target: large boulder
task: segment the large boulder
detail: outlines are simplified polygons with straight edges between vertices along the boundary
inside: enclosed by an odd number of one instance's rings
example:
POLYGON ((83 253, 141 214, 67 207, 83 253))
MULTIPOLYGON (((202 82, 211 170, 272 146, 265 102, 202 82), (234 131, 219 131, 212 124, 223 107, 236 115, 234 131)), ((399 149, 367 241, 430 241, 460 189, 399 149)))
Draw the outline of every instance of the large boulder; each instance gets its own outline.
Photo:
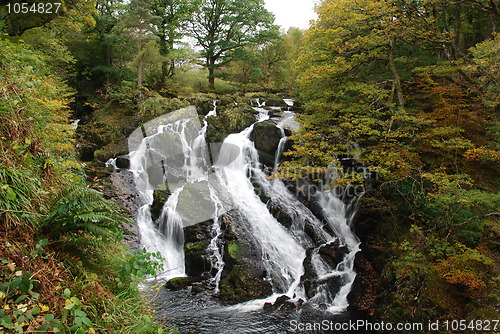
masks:
POLYGON ((246 104, 233 105, 235 104, 226 106, 221 105, 217 111, 218 117, 208 117, 207 142, 210 143, 221 143, 230 134, 240 132, 251 125, 255 122, 255 115, 258 113, 253 108, 246 104))
POLYGON ((184 246, 185 254, 185 262, 186 274, 190 276, 202 276, 211 270, 211 263, 207 251, 212 235, 211 231, 213 223, 213 220, 207 220, 205 222, 189 226, 184 228, 184 232, 185 242, 184 246))
POLYGON ((165 184, 161 184, 154 190, 153 197, 153 202, 150 209, 152 220, 155 221, 161 216, 162 211, 164 204, 168 199, 170 195, 170 191, 167 185, 165 184))
POLYGON ((224 260, 225 264, 220 283, 220 292, 219 296, 224 304, 235 304, 255 299, 267 297, 272 294, 272 286, 266 279, 266 272, 262 262, 262 255, 254 243, 252 237, 243 226, 242 219, 236 212, 231 211, 223 218, 223 222, 225 229, 225 239, 224 260))
POLYGON ((259 153, 260 162, 268 166, 273 167, 274 163, 275 155, 280 141, 282 137, 281 130, 273 124, 265 122, 259 122, 261 123, 256 123, 250 137, 259 153))

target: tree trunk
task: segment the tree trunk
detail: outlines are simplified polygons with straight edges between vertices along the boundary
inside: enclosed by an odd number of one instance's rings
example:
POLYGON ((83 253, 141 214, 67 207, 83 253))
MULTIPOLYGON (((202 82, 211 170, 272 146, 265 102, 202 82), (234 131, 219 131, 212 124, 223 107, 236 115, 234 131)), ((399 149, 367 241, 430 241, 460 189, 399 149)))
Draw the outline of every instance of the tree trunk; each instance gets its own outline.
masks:
POLYGON ((495 35, 494 34, 498 32, 497 21, 497 17, 500 13, 499 12, 499 8, 497 4, 494 0, 490 0, 489 5, 491 8, 491 10, 488 15, 489 17, 489 29, 487 38, 491 38, 495 35))
POLYGON ((209 88, 213 90, 214 88, 215 90, 215 67, 214 69, 215 60, 211 59, 209 60, 208 61, 209 79, 209 88))
POLYGON ((143 61, 142 56, 141 56, 138 63, 138 79, 137 84, 138 82, 138 87, 142 87, 143 83, 143 61))
POLYGON ((106 66, 111 67, 112 65, 112 46, 109 44, 105 44, 104 47, 105 58, 105 62, 106 66))
POLYGON ((405 107, 404 97, 403 96, 401 84, 401 80, 394 61, 394 49, 395 39, 393 36, 390 41, 389 50, 389 64, 392 72, 394 76, 394 82, 397 96, 400 107, 404 109, 405 107))

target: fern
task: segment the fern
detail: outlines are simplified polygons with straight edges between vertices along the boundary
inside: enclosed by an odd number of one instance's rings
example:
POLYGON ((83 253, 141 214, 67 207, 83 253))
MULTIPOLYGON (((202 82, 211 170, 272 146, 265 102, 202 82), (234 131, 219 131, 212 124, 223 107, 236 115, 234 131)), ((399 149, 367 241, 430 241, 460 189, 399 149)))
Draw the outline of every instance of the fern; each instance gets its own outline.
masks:
POLYGON ((116 239, 120 238, 120 222, 129 220, 122 213, 117 204, 104 198, 101 193, 95 190, 83 187, 80 187, 63 190, 57 197, 52 206, 49 215, 42 221, 42 230, 54 240, 59 240, 64 237, 77 237, 83 235, 91 236, 105 240, 111 238, 116 239))

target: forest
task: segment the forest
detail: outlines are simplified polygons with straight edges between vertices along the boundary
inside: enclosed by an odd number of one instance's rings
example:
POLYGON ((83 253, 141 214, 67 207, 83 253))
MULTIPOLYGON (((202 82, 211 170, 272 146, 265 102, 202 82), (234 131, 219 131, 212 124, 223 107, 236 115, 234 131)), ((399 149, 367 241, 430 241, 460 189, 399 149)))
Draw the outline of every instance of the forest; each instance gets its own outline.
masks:
MULTIPOLYGON (((293 99, 299 129, 286 129, 288 141, 282 161, 267 177, 285 183, 320 184, 326 175, 336 175, 327 187, 364 189, 355 199, 357 211, 351 227, 361 242, 353 264, 356 274, 349 306, 351 318, 398 323, 465 319, 463 332, 481 332, 484 322, 500 318, 500 277, 500 1, 491 0, 321 0, 316 7, 317 17, 306 31, 293 27, 285 31, 274 23, 274 16, 260 0, 61 0, 60 7, 44 0, 0 1, 0 291, 0 333, 182 333, 175 323, 161 318, 140 287, 146 278, 162 271, 163 255, 132 246, 135 212, 118 198, 107 160, 128 155, 127 137, 155 118, 195 104, 211 144, 254 125, 253 100, 267 100, 268 105, 282 104, 283 99, 293 99), (209 116, 213 100, 218 116, 209 116), (355 169, 344 161, 355 159, 355 169)), ((224 242, 228 272, 222 271, 221 298, 231 304, 266 296, 267 288, 251 285, 254 277, 243 271, 245 250, 234 226, 224 242)), ((206 241, 189 241, 191 231, 186 229, 186 261, 205 257, 189 255, 206 241)), ((258 147, 257 133, 266 126, 255 122, 253 139, 258 147)), ((307 275, 299 277, 308 295, 307 275)), ((270 210, 279 222, 284 214, 270 210)))

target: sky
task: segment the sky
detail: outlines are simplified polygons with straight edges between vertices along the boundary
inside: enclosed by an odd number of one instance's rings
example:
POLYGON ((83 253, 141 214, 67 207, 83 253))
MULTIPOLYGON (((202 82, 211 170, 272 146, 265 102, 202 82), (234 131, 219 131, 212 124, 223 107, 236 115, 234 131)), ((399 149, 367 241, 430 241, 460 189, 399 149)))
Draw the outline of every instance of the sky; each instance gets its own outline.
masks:
POLYGON ((310 20, 316 18, 316 15, 314 11, 314 6, 317 0, 265 0, 265 7, 274 14, 276 18, 275 23, 283 28, 286 33, 289 27, 297 27, 303 29, 308 29, 310 20))

